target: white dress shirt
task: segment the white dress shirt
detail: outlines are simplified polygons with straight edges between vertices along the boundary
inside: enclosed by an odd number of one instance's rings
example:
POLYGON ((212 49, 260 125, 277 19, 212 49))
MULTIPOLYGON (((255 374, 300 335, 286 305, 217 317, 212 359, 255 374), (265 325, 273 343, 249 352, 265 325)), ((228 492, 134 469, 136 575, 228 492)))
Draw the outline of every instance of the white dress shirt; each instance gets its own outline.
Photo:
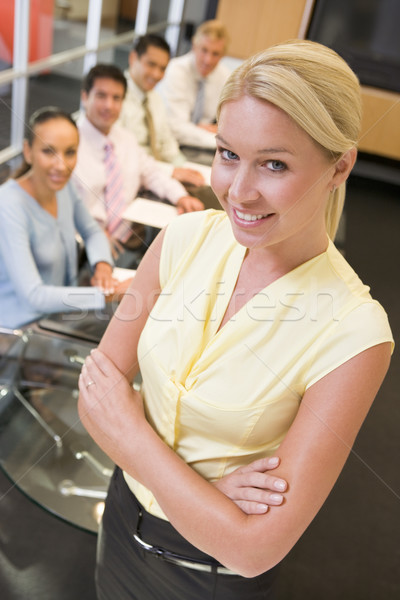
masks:
POLYGON ((77 123, 80 134, 77 163, 72 176, 74 184, 89 211, 95 219, 104 226, 107 218, 105 205, 104 192, 107 177, 104 161, 105 152, 104 147, 107 142, 111 142, 114 147, 122 173, 125 195, 127 205, 137 197, 140 188, 144 187, 163 199, 167 199, 175 205, 181 197, 188 196, 185 188, 176 180, 165 174, 156 161, 141 148, 132 134, 117 123, 113 125, 108 137, 101 133, 84 115, 80 115, 77 123))
MULTIPOLYGON (((184 145, 211 149, 215 149, 215 134, 199 127, 190 120, 195 106, 198 89, 201 78, 195 66, 195 57, 192 51, 182 56, 174 58, 168 64, 164 78, 157 87, 165 103, 169 121, 172 131, 180 145, 184 145)), ((218 101, 223 87, 231 71, 226 66, 219 62, 215 68, 204 80, 205 84, 203 114, 200 124, 210 124, 215 120, 218 101)))
MULTIPOLYGON (((180 151, 178 143, 173 134, 169 125, 165 108, 162 98, 156 90, 152 90, 147 93, 148 105, 153 121, 156 134, 156 146, 161 160, 170 163, 169 173, 171 176, 175 166, 182 166, 187 159, 180 151)), ((145 119, 145 111, 143 106, 143 102, 146 94, 139 88, 132 78, 128 69, 124 73, 128 83, 127 93, 125 98, 119 120, 120 124, 134 134, 135 137, 140 146, 144 148, 147 153, 151 155, 147 125, 145 119)), ((167 167, 163 164, 164 169, 167 167)))

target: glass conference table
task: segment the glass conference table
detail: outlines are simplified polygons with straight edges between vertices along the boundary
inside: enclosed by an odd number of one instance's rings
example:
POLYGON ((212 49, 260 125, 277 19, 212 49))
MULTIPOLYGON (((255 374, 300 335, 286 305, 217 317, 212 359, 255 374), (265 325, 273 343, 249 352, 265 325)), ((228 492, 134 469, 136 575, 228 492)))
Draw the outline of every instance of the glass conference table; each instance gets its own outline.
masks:
MULTIPOLYGON (((109 481, 113 471, 114 465, 89 436, 80 422, 77 409, 78 391, 78 379, 84 359, 99 342, 118 304, 110 302, 103 311, 89 311, 85 313, 60 313, 48 315, 32 325, 19 330, 0 329, 0 466, 12 483, 33 501, 54 515, 76 526, 93 533, 97 532, 103 509, 109 481)), ((211 164, 214 153, 185 148, 186 158, 206 165, 211 164)), ((140 374, 133 385, 137 388, 141 383, 140 374)))
POLYGON ((102 318, 94 314, 87 315, 85 319, 65 319, 66 314, 50 316, 22 330, 0 330, 0 466, 13 484, 35 502, 50 512, 72 524, 91 532, 96 533, 103 509, 109 481, 114 465, 89 436, 79 420, 77 409, 78 389, 78 377, 85 358, 93 347, 97 344, 108 322, 106 313, 102 318))

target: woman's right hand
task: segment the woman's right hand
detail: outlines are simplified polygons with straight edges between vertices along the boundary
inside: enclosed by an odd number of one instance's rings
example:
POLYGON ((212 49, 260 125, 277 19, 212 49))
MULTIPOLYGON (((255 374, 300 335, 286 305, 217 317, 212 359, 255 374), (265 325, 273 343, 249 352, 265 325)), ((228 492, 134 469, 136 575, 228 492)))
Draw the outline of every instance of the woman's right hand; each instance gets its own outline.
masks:
POLYGON ((129 288, 133 280, 132 277, 116 283, 115 287, 112 293, 105 295, 106 303, 110 303, 115 301, 120 302, 126 292, 129 288))
POLYGON ((269 472, 279 466, 280 462, 279 457, 269 457, 267 458, 259 459, 243 467, 238 468, 230 474, 213 483, 213 485, 232 500, 247 514, 265 514, 268 510, 269 506, 278 506, 282 504, 284 500, 283 492, 287 490, 288 486, 287 482, 281 478, 269 474, 269 472))
POLYGON ((106 295, 114 293, 114 291, 119 281, 113 278, 113 268, 111 264, 101 261, 96 264, 94 272, 92 277, 90 281, 91 285, 100 288, 103 292, 106 295))

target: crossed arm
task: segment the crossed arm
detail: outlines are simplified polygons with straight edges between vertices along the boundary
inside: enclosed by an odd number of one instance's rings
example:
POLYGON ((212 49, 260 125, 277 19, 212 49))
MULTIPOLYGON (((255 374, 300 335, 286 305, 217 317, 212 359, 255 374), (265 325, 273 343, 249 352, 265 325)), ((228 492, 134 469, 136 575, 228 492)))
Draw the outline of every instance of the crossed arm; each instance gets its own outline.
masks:
MULTIPOLYGON (((157 265, 161 242, 159 237, 143 261, 129 292, 122 302, 100 345, 87 361, 81 375, 79 411, 84 425, 99 445, 118 465, 151 489, 161 507, 175 528, 193 544, 243 576, 252 577, 271 568, 285 556, 313 519, 331 490, 344 464, 359 429, 378 390, 390 361, 390 345, 386 343, 375 346, 361 353, 313 385, 305 394, 298 414, 279 450, 281 462, 275 472, 276 478, 290 482, 285 503, 260 514, 248 514, 229 498, 235 485, 227 477, 219 489, 202 478, 178 457, 157 435, 145 419, 140 395, 132 390, 130 383, 137 370, 136 343, 156 295, 158 276, 157 265), (127 325, 126 318, 134 313, 136 302, 153 297, 148 307, 144 302, 140 317, 127 325), (91 379, 97 385, 86 386, 91 379)), ((262 468, 255 468, 254 473, 263 475, 262 468)), ((273 486, 274 477, 266 484, 273 486)))

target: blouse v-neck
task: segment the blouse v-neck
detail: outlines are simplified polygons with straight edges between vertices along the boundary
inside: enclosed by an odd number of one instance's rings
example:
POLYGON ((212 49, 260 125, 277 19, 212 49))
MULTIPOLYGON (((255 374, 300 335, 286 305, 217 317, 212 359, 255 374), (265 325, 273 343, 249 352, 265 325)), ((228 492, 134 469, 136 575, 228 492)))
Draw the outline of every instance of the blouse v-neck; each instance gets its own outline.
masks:
MULTIPOLYGON (((230 293, 224 308, 222 316, 213 334, 209 331, 210 337, 209 341, 214 337, 219 336, 227 326, 236 321, 241 319, 242 313, 249 309, 259 298, 268 292, 280 287, 288 280, 293 279, 297 279, 302 270, 307 269, 312 263, 317 261, 323 257, 328 251, 329 246, 332 242, 329 241, 327 248, 321 253, 311 258, 290 270, 275 278, 257 292, 242 305, 238 310, 234 312, 228 320, 221 326, 235 290, 237 283, 246 255, 247 249, 236 242, 235 254, 237 255, 236 268, 232 276, 230 283, 230 293)), ((221 310, 222 300, 218 305, 221 310)), ((221 297, 217 296, 218 300, 221 297)))
POLYGON ((233 236, 229 221, 224 213, 216 211, 205 211, 203 215, 185 215, 179 218, 182 225, 177 233, 172 225, 167 229, 160 261, 160 281, 163 292, 152 311, 152 315, 156 321, 165 319, 165 314, 175 325, 176 331, 184 332, 183 346, 185 347, 185 373, 206 357, 210 357, 231 338, 235 339, 243 328, 247 330, 260 322, 259 315, 263 314, 264 321, 272 322, 276 311, 281 305, 281 297, 284 301, 287 293, 301 293, 304 288, 304 279, 301 275, 306 272, 309 264, 323 259, 328 250, 314 257, 273 281, 264 287, 251 298, 221 327, 222 322, 236 285, 246 252, 246 248, 238 243, 233 236), (175 243, 171 242, 171 238, 176 238, 175 243))

